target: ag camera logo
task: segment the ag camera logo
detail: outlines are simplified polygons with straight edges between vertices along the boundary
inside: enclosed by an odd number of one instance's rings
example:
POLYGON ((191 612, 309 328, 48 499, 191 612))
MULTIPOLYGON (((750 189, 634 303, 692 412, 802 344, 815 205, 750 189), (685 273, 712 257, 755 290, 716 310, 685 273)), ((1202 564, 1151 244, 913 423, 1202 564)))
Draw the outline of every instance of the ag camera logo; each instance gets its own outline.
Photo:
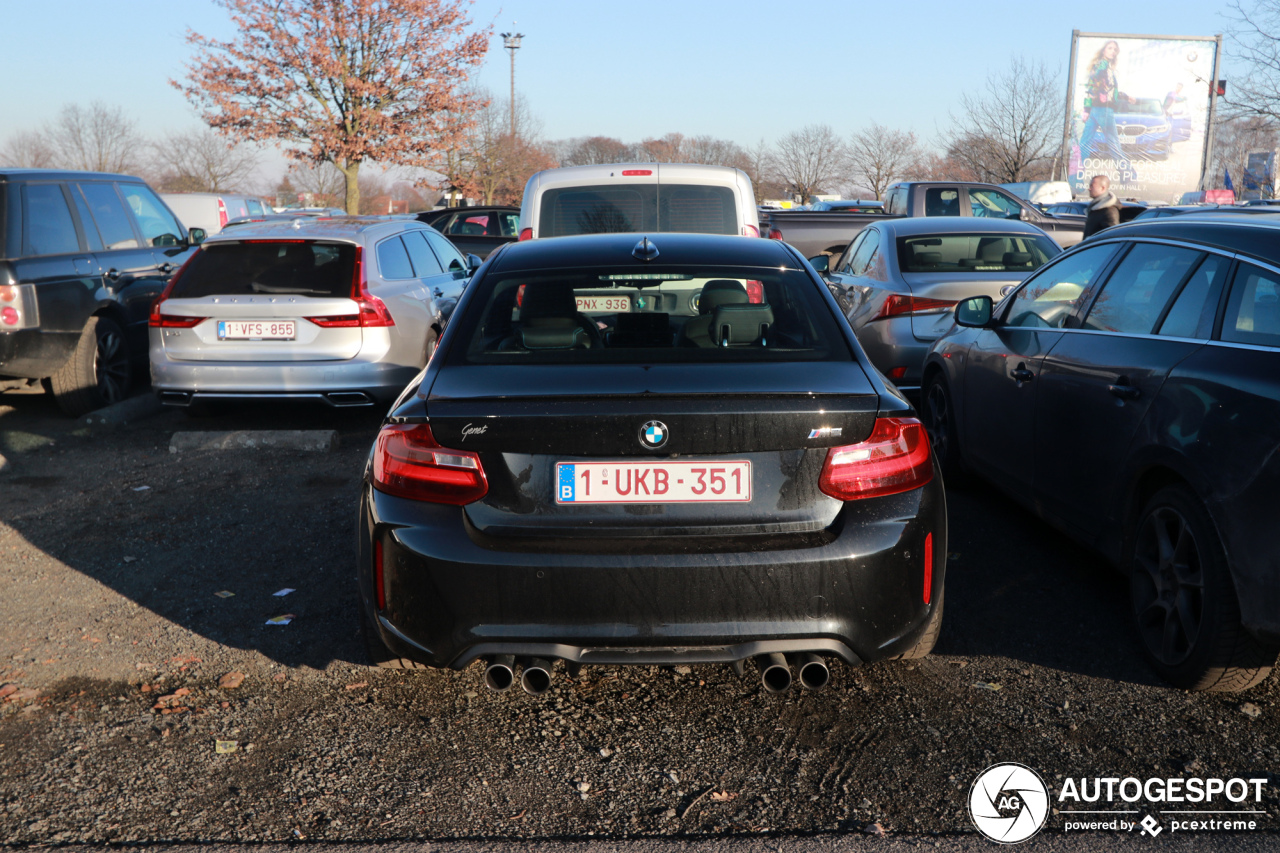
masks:
POLYGON ((991 766, 979 775, 971 788, 968 806, 971 819, 978 830, 990 840, 1005 844, 1016 844, 1031 838, 1044 826, 1050 807, 1047 787, 1039 775, 1033 770, 1023 765, 1014 763, 1002 763, 991 766))

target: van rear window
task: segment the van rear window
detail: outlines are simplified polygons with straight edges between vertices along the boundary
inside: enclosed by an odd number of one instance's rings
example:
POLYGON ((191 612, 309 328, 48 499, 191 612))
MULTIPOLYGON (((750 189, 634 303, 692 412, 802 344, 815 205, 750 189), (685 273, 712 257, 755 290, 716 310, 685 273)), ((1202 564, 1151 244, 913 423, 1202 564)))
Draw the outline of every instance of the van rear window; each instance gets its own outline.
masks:
POLYGON ((309 241, 245 241, 206 244, 178 277, 171 295, 175 298, 195 298, 214 295, 297 295, 313 297, 346 297, 352 294, 356 247, 350 244, 309 241))
POLYGON ((621 232, 681 232, 737 235, 738 213, 733 189, 728 187, 670 184, 638 184, 627 186, 615 185, 572 187, 548 190, 542 194, 538 237, 548 237, 621 232))

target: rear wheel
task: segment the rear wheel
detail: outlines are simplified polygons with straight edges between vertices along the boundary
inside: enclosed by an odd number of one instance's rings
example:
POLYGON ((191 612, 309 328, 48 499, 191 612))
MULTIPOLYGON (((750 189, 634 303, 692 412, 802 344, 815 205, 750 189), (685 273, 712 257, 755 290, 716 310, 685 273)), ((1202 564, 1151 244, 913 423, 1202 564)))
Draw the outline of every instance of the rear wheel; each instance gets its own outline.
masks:
POLYGON ((1140 515, 1128 560, 1132 614, 1143 652, 1157 672, 1169 682, 1183 689, 1231 692, 1247 689, 1264 680, 1277 660, 1277 647, 1260 644, 1244 630, 1237 598, 1226 557, 1212 520, 1193 492, 1184 485, 1167 487, 1152 497, 1140 515))
POLYGON ((940 373, 935 373, 926 385, 923 397, 923 412, 926 429, 929 436, 935 460, 948 480, 958 481, 963 473, 963 464, 960 457, 953 404, 946 381, 940 373))
POLYGON ((75 350, 66 363, 49 379, 49 386, 60 408, 68 415, 78 416, 125 399, 131 386, 131 370, 129 350, 120 326, 107 316, 91 317, 85 326, 75 350))
POLYGON ((944 591, 940 591, 937 604, 934 608, 924 632, 915 646, 898 656, 899 659, 916 659, 925 657, 932 652, 940 635, 943 620, 944 600, 944 591))
POLYGON ((423 664, 408 658, 398 657, 383 643, 363 606, 361 606, 361 632, 369 664, 381 668, 403 670, 424 670, 430 668, 423 664))

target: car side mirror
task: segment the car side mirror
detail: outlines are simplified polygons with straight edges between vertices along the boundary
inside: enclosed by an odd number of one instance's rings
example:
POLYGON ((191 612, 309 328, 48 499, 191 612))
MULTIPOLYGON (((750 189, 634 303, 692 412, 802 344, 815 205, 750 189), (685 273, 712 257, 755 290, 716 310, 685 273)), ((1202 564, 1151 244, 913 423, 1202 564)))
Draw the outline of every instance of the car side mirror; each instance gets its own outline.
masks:
POLYGON ((1021 221, 1031 221, 1032 217, 1030 212, 1026 208, 1022 208, 1019 217, 1021 221))
POLYGON ((474 254, 467 254, 468 270, 473 273, 481 266, 483 262, 481 258, 474 254))
POLYGON ((196 227, 188 229, 188 242, 192 245, 199 245, 203 243, 207 237, 207 233, 204 229, 196 227))
POLYGON ((830 256, 824 255, 820 255, 808 259, 808 261, 815 270, 821 274, 825 274, 829 272, 830 256))
POLYGON ((962 300, 957 304, 954 314, 956 323, 962 327, 983 328, 990 326, 992 321, 993 301, 991 297, 984 295, 962 300))

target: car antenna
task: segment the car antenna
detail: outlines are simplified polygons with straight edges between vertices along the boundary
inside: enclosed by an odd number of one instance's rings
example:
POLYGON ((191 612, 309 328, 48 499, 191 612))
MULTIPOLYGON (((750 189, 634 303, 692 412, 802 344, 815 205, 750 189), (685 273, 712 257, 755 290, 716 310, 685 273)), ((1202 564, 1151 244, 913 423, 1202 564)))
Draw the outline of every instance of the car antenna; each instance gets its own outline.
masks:
POLYGON ((648 262, 658 257, 659 251, 657 247, 649 241, 648 237, 646 236, 633 248, 632 255, 640 260, 648 262))

